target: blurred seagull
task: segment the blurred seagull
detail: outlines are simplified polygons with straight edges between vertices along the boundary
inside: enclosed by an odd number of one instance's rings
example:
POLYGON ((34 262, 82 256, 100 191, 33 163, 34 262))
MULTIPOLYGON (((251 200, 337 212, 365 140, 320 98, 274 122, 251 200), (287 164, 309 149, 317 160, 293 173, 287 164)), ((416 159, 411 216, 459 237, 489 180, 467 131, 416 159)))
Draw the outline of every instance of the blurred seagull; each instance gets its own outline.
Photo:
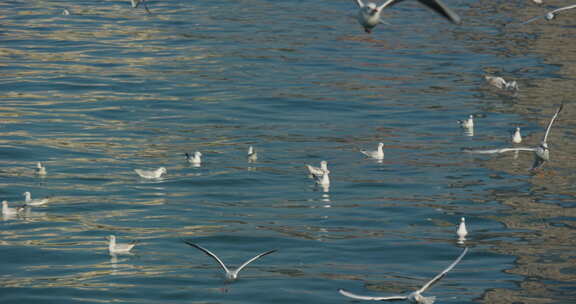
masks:
POLYGON ((466 237, 468 233, 466 226, 465 219, 464 217, 461 217, 461 220, 457 230, 458 241, 459 243, 463 243, 466 239, 466 237))
POLYGON ((317 184, 321 186, 324 190, 326 193, 329 186, 330 186, 330 182, 329 173, 325 173, 321 175, 312 175, 316 183, 317 184))
POLYGON ((327 167, 327 161, 324 161, 324 160, 320 162, 320 167, 310 166, 312 165, 306 165, 306 167, 308 170, 311 176, 316 179, 316 178, 321 177, 326 174, 329 174, 330 172, 327 167))
POLYGON ((465 120, 457 120, 458 124, 463 128, 468 129, 472 129, 474 126, 474 115, 469 115, 469 118, 465 120))
POLYGON ((545 133, 541 142, 539 146, 535 147, 520 147, 504 148, 488 150, 475 150, 463 149, 463 151, 468 153, 483 154, 489 154, 502 153, 512 151, 529 151, 534 152, 535 158, 532 168, 530 170, 535 170, 541 167, 545 162, 549 160, 549 148, 547 142, 547 138, 550 132, 552 126, 557 117, 563 108, 564 104, 561 104, 550 121, 548 125, 545 133))
MULTIPOLYGON (((357 16, 357 20, 363 27, 366 33, 370 33, 374 27, 381 23, 385 23, 381 18, 381 14, 384 8, 401 2, 404 0, 388 0, 379 6, 374 3, 370 2, 365 3, 361 0, 355 0, 355 1, 360 9, 357 16)), ((421 3, 427 6, 451 21, 457 24, 461 21, 460 17, 443 3, 441 0, 417 0, 421 3)))
POLYGON ((46 176, 47 172, 46 169, 41 162, 37 162, 36 170, 36 174, 40 176, 46 176))
POLYGON ((266 255, 273 253, 277 251, 276 249, 267 251, 259 254, 245 262, 237 268, 232 270, 228 269, 221 259, 213 253, 197 244, 187 241, 183 240, 185 243, 202 251, 207 255, 214 259, 223 269, 225 273, 226 280, 231 281, 236 280, 240 271, 249 264, 254 261, 266 255))
POLYGON ((109 252, 111 255, 120 254, 125 254, 130 252, 133 248, 136 245, 137 241, 134 241, 128 244, 124 244, 118 243, 116 241, 116 237, 115 235, 111 235, 108 237, 109 241, 109 252))
POLYGON ((574 5, 571 5, 559 8, 548 12, 544 15, 535 17, 528 20, 522 23, 523 24, 527 24, 539 19, 544 18, 548 21, 550 21, 555 18, 558 13, 562 11, 571 9, 576 8, 576 4, 572 4, 574 5))
POLYGON ((148 170, 134 169, 135 172, 141 177, 147 179, 159 179, 162 175, 167 173, 167 171, 165 167, 161 167, 155 170, 148 170))
POLYGON ((404 300, 408 301, 412 303, 423 304, 433 304, 435 300, 435 297, 425 297, 421 295, 433 285, 442 279, 451 270, 458 264, 467 252, 469 248, 465 248, 457 259, 449 266, 424 285, 419 289, 407 295, 400 295, 384 297, 363 296, 354 294, 342 289, 337 289, 341 294, 348 297, 359 300, 386 301, 395 301, 404 300))
POLYGON ((500 89, 511 91, 518 91, 519 89, 518 85, 516 81, 511 81, 509 82, 502 78, 503 77, 485 75, 484 77, 487 82, 491 85, 500 89))
POLYGON ((69 10, 65 8, 62 12, 62 15, 65 16, 69 16, 71 14, 69 10))
POLYGON ((148 14, 152 14, 151 13, 148 8, 145 0, 130 0, 131 2, 131 7, 133 8, 137 8, 141 3, 145 6, 144 7, 148 14))
POLYGON ((511 139, 512 142, 516 144, 520 144, 522 141, 522 137, 520 131, 520 127, 516 127, 511 139))
POLYGON ((257 161, 258 157, 257 153, 253 147, 254 146, 249 146, 248 151, 248 162, 252 163, 257 161))
POLYGON ((198 151, 196 151, 192 157, 189 153, 185 153, 186 160, 191 164, 192 164, 195 166, 200 166, 202 161, 201 156, 202 158, 202 153, 198 151))
POLYGON ((380 160, 384 159, 384 153, 383 148, 384 144, 380 142, 378 145, 378 146, 377 150, 373 151, 361 150, 360 152, 368 157, 380 160))
POLYGON ((22 194, 25 196, 25 206, 41 206, 46 204, 49 202, 49 198, 36 199, 32 199, 31 197, 31 193, 27 191, 22 194))
POLYGON ((9 208, 8 203, 5 199, 3 202, 2 200, 2 215, 7 216, 14 216, 20 214, 18 213, 24 210, 24 207, 20 206, 21 207, 10 207, 9 208))

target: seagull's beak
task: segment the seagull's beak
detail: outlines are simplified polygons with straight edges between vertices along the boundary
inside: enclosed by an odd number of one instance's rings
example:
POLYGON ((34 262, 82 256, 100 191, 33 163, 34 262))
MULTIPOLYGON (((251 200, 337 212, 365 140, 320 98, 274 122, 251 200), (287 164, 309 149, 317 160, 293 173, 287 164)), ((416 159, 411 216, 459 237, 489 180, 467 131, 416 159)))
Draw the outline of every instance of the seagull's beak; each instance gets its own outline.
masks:
POLYGON ((372 12, 372 14, 374 14, 378 13, 378 10, 377 9, 373 9, 372 12))

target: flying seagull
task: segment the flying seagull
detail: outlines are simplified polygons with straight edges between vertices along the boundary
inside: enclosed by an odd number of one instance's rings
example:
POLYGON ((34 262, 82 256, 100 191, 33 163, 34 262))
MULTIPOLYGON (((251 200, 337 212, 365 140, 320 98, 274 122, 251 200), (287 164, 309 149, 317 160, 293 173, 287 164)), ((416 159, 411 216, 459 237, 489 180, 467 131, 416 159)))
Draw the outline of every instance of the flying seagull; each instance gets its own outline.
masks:
POLYGON ((267 251, 259 254, 243 263, 242 265, 235 269, 231 270, 224 264, 220 258, 210 251, 194 243, 187 241, 183 240, 185 243, 202 251, 207 255, 214 259, 223 269, 225 273, 226 281, 232 281, 236 280, 240 271, 249 264, 254 261, 266 255, 273 253, 277 251, 276 249, 267 251))
POLYGON ((398 295, 385 297, 365 296, 357 295, 342 289, 337 289, 341 294, 348 297, 359 300, 386 301, 397 301, 404 300, 419 304, 431 304, 435 302, 435 297, 425 297, 421 295, 433 285, 445 277, 447 273, 453 269, 461 260, 467 252, 469 248, 465 248, 457 259, 453 263, 432 279, 425 284, 419 289, 407 295, 398 295))
MULTIPOLYGON (((381 14, 384 8, 401 2, 405 0, 388 0, 379 6, 374 3, 370 2, 365 3, 361 0, 355 0, 355 1, 360 9, 357 16, 357 20, 363 27, 366 33, 371 33, 372 29, 379 24, 384 22, 381 18, 381 14)), ((461 21, 460 17, 440 0, 419 0, 417 1, 427 6, 452 22, 457 24, 461 21)))
POLYGON ((550 121, 548 125, 545 133, 541 142, 539 146, 535 147, 520 147, 504 148, 488 150, 475 150, 463 149, 463 151, 468 153, 483 154, 489 154, 502 153, 512 151, 529 151, 534 152, 535 158, 532 168, 529 170, 535 170, 541 167, 545 162, 549 160, 549 148, 547 142, 547 138, 550 132, 552 126, 557 117, 563 108, 564 104, 561 104, 550 121))
POLYGON ((534 17, 522 23, 523 24, 527 24, 539 19, 544 18, 548 21, 549 21, 555 18, 558 13, 562 11, 571 9, 576 8, 576 4, 572 4, 574 5, 571 5, 552 10, 548 12, 544 15, 534 17))

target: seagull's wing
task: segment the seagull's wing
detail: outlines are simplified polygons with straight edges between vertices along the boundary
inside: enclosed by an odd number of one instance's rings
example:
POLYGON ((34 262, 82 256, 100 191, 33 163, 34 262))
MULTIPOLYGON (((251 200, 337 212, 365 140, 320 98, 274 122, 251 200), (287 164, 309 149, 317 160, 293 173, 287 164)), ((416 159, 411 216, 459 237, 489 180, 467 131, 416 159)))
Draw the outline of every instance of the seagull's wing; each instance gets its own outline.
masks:
POLYGON ((267 251, 257 255, 258 256, 256 256, 245 262, 235 270, 236 273, 240 272, 243 268, 252 262, 266 255, 273 253, 277 251, 277 249, 275 249, 273 250, 267 251))
POLYGON ((478 150, 462 149, 462 152, 468 153, 479 154, 490 154, 503 153, 513 151, 536 151, 536 148, 524 147, 518 147, 514 148, 505 148, 486 150, 478 150))
POLYGON ((552 125, 563 108, 564 104, 561 104, 550 121, 547 127, 545 134, 543 138, 542 143, 546 143, 547 142, 547 138, 552 126, 552 125))
POLYGON ((388 6, 393 2, 397 0, 387 0, 387 1, 378 7, 379 12, 380 11, 388 6))
POLYGON ((449 266, 419 289, 416 293, 422 293, 424 292, 434 284, 441 280, 444 276, 456 266, 466 254, 468 250, 467 246, 462 252, 458 258, 449 266))
POLYGON ((361 1, 363 0, 355 0, 356 4, 361 8, 365 6, 363 2, 361 1))
POLYGON ((547 15, 539 15, 541 16, 537 16, 527 20, 521 23, 523 25, 530 23, 537 20, 545 17, 547 15))
POLYGON ((227 274, 229 272, 228 268, 225 265, 215 254, 204 248, 199 245, 193 243, 188 241, 183 240, 185 243, 198 249, 202 251, 207 255, 213 258, 224 270, 227 274))
POLYGON ((576 4, 572 5, 571 5, 564 7, 563 7, 550 11, 550 13, 554 14, 564 10, 568 10, 571 9, 576 8, 576 4))
MULTIPOLYGON (((444 17, 454 23, 457 24, 461 23, 461 17, 457 14, 440 0, 417 0, 444 17)), ((386 6, 393 5, 405 0, 394 0, 386 6)))
POLYGON ((397 301, 406 300, 408 296, 399 296, 379 297, 365 296, 357 295, 342 289, 338 289, 338 292, 344 296, 359 300, 363 300, 384 301, 397 301))

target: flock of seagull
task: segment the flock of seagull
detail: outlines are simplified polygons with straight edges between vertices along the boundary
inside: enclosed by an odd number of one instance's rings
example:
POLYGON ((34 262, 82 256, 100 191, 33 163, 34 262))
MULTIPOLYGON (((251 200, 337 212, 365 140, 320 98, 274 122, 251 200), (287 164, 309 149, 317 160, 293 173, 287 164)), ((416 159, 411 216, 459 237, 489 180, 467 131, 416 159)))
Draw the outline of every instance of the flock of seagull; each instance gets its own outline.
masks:
MULTIPOLYGON (((368 296, 358 295, 343 289, 338 289, 339 293, 347 297, 358 300, 385 301, 396 301, 403 300, 421 304, 433 304, 436 297, 424 297, 422 294, 448 274, 463 258, 469 250, 465 247, 459 256, 446 268, 417 290, 405 295, 383 296, 368 296)), ((466 153, 487 154, 505 153, 511 151, 526 151, 533 152, 535 157, 531 170, 539 169, 550 157, 547 139, 553 124, 563 108, 563 103, 556 111, 549 123, 540 144, 535 147, 510 147, 486 150, 478 150, 462 149, 466 153)), ((366 33, 371 33, 376 26, 385 22, 382 18, 382 12, 388 7, 403 1, 404 0, 387 0, 381 5, 360 0, 354 0, 359 8, 356 18, 366 33)), ((201 251, 215 261, 224 270, 224 276, 227 281, 237 280, 239 272, 252 262, 277 251, 276 249, 263 252, 253 257, 234 269, 228 268, 218 256, 204 247, 186 240, 181 241, 201 251)), ((7 200, 2 202, 2 215, 6 217, 16 216, 33 207, 44 206, 49 202, 50 198, 32 199, 30 192, 24 192, 24 205, 9 208, 7 200)), ((440 0, 417 0, 422 4, 428 7, 443 17, 454 23, 458 24, 462 21, 457 14, 440 0)), ((330 185, 330 172, 327 161, 322 160, 319 167, 305 165, 311 178, 319 185, 326 188, 330 185)), ((110 235, 108 250, 110 255, 129 254, 136 245, 136 242, 126 243, 119 243, 114 235, 110 235)), ((515 80, 509 82, 500 77, 490 76, 485 76, 486 81, 497 88, 509 91, 518 91, 518 85, 515 80)), ((159 179, 168 172, 164 166, 154 170, 134 169, 135 173, 143 179, 159 179)), ((552 20, 559 13, 576 7, 576 4, 548 11, 545 15, 532 18, 522 24, 526 24, 542 18, 552 20)), ((384 159, 383 143, 379 143, 376 150, 361 150, 360 152, 369 158, 379 161, 384 159)), ((456 231, 459 244, 463 245, 468 234, 465 218, 462 217, 456 231)), ((186 160, 192 165, 198 167, 202 164, 202 153, 197 151, 192 154, 185 153, 186 160)), ((474 130, 474 115, 470 115, 468 119, 457 121, 461 127, 468 130, 474 130)), ((516 127, 511 139, 511 143, 518 144, 522 143, 522 138, 519 127, 516 127)), ((151 14, 145 0, 130 0, 132 8, 137 8, 142 4, 148 14, 151 14)), ((248 150, 248 162, 257 162, 258 156, 256 151, 251 145, 248 150)), ((38 161, 35 173, 39 176, 47 176, 47 169, 38 161)), ((66 9, 63 14, 69 16, 70 12, 66 9)))

